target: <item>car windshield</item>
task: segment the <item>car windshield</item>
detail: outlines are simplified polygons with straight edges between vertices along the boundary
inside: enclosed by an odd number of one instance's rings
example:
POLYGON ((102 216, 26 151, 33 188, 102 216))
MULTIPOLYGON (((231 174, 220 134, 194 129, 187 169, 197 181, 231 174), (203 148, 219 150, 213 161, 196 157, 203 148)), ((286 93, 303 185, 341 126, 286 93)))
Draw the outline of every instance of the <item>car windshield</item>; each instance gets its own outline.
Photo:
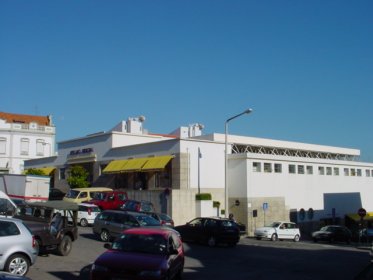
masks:
POLYGON ((165 255, 167 247, 167 243, 163 236, 155 234, 122 234, 119 238, 114 241, 112 245, 112 249, 115 250, 126 252, 144 253, 148 254, 165 255))
POLYGON ((75 198, 79 195, 79 191, 73 190, 69 190, 67 194, 66 195, 67 198, 75 198))
POLYGON ((330 227, 326 226, 324 227, 323 227, 319 230, 322 231, 330 231, 333 229, 330 227))
POLYGON ((141 226, 159 226, 161 225, 159 221, 147 215, 137 215, 136 218, 138 222, 139 222, 141 226))
POLYGON ((274 222, 268 226, 270 227, 274 227, 274 228, 279 226, 281 223, 279 222, 274 222))

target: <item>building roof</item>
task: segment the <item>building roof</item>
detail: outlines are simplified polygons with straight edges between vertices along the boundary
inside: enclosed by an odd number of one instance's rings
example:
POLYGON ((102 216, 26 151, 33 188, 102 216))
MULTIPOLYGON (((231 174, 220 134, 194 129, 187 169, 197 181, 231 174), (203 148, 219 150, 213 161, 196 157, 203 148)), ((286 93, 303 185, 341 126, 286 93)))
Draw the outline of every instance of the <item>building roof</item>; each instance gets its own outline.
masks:
POLYGON ((4 119, 6 122, 11 123, 22 123, 29 124, 33 122, 39 124, 37 125, 50 126, 52 125, 51 117, 49 116, 41 116, 29 115, 17 114, 2 112, 0 112, 0 119, 4 119))

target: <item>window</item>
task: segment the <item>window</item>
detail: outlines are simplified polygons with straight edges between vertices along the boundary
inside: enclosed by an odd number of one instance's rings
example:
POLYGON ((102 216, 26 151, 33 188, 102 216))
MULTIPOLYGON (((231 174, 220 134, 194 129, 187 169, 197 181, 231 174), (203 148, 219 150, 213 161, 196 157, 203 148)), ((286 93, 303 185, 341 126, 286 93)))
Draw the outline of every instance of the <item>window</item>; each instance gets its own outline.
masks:
POLYGON ((373 177, 373 170, 371 170, 371 177, 373 177))
POLYGON ((370 170, 367 169, 366 172, 366 177, 370 177, 370 170))
POLYGON ((304 168, 304 166, 302 165, 298 165, 298 174, 304 174, 305 173, 304 168))
POLYGON ((43 156, 44 154, 44 144, 45 146, 44 140, 40 139, 37 139, 36 142, 36 155, 39 156, 43 156))
POLYGON ((349 169, 348 168, 344 168, 344 174, 345 176, 349 176, 349 169))
POLYGON ((296 172, 296 166, 291 164, 291 165, 288 166, 289 170, 290 175, 291 174, 295 174, 296 172))
POLYGON ((319 175, 325 175, 325 168, 321 166, 318 167, 319 175))
POLYGON ((350 172, 351 176, 356 176, 356 170, 352 168, 351 167, 350 172))
POLYGON ((313 166, 306 166, 306 168, 307 174, 312 175, 313 173, 313 166))
POLYGON ((279 163, 276 164, 275 162, 274 167, 274 172, 277 173, 282 173, 282 164, 277 164, 279 163))
POLYGON ((60 180, 62 180, 66 179, 65 174, 65 168, 60 168, 59 171, 59 176, 60 180))
POLYGON ((273 172, 272 171, 272 164, 270 163, 264 163, 264 172, 269 173, 273 172))
POLYGON ((22 138, 21 141, 21 155, 28 155, 29 153, 29 139, 25 138, 22 138))
POLYGON ((332 175, 332 168, 331 167, 327 167, 326 170, 326 175, 332 175))
POLYGON ((6 138, 0 138, 0 154, 5 154, 6 152, 6 138))
POLYGON ((261 163, 259 162, 253 162, 253 172, 261 172, 261 163))
POLYGON ((338 167, 334 167, 333 171, 334 169, 334 174, 335 176, 339 176, 339 168, 338 167))
POLYGON ((357 176, 361 177, 362 175, 362 170, 361 169, 357 169, 357 176))

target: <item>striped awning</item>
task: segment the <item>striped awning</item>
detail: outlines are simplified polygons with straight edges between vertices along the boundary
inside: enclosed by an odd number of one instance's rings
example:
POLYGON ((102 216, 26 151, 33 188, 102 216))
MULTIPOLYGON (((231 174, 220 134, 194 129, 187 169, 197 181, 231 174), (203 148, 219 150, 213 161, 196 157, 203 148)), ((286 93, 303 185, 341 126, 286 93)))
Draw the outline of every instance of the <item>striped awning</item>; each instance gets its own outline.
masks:
POLYGON ((128 161, 129 160, 116 160, 112 161, 104 168, 103 173, 110 173, 121 172, 128 161))
POLYGON ((142 170, 155 170, 164 169, 165 167, 168 163, 173 157, 173 156, 168 155, 166 156, 160 156, 152 158, 149 158, 142 168, 142 170))

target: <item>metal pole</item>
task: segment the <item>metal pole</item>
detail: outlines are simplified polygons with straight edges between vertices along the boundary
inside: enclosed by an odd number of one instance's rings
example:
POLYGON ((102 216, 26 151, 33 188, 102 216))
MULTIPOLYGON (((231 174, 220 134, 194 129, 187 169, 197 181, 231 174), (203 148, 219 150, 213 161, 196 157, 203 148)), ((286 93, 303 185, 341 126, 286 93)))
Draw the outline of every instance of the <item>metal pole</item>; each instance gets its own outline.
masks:
POLYGON ((225 217, 228 218, 229 216, 229 203, 228 176, 228 130, 228 123, 232 120, 245 114, 248 114, 252 112, 252 109, 247 109, 247 110, 226 120, 225 125, 225 217))

